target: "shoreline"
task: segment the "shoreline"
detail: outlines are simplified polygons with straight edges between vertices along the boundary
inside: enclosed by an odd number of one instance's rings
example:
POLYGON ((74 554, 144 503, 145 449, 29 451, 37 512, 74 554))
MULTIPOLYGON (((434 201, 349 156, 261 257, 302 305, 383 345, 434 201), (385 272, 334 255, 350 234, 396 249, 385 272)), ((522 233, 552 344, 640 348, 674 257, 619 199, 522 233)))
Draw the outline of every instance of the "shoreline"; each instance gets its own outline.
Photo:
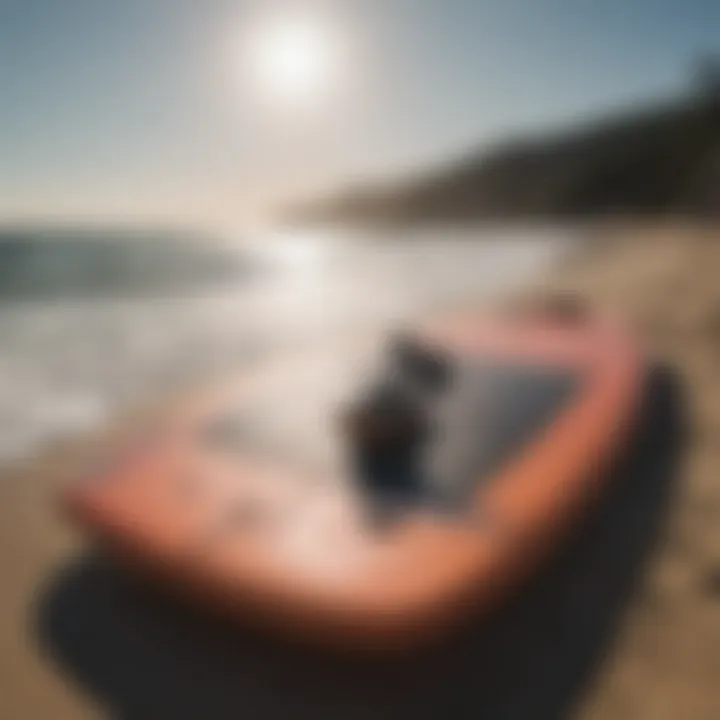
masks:
MULTIPOLYGON (((577 293, 602 310, 627 317, 653 355, 669 359, 680 371, 687 385, 692 409, 692 432, 679 494, 661 543, 644 571, 639 587, 622 619, 621 631, 576 716, 582 720, 667 720, 680 718, 691 720, 720 717, 720 695, 715 689, 720 662, 720 387, 715 376, 720 356, 720 228, 672 223, 662 225, 597 227, 592 242, 525 287, 502 294, 489 305, 502 304, 554 289, 577 293)), ((131 431, 138 418, 147 417, 156 403, 124 413, 110 429, 79 440, 57 444, 29 462, 0 470, 0 717, 8 720, 52 717, 58 720, 99 717, 95 703, 69 681, 38 648, 32 627, 37 600, 49 578, 86 546, 57 516, 52 501, 54 487, 89 464, 124 428, 131 431)))

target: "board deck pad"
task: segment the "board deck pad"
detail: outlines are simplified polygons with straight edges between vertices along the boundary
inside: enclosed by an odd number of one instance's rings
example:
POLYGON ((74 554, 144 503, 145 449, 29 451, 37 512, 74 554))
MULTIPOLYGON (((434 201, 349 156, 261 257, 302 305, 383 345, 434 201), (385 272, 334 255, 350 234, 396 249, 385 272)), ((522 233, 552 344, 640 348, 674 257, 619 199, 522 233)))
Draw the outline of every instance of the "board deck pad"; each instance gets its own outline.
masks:
MULTIPOLYGON (((436 501, 443 507, 460 504, 482 483, 486 481, 548 426, 570 401, 582 381, 577 371, 517 363, 476 360, 456 363, 451 381, 445 391, 427 402, 433 430, 421 459, 417 499, 436 501)), ((260 384, 240 406, 219 414, 204 427, 204 439, 219 450, 243 454, 258 454, 270 460, 302 466, 343 483, 357 483, 358 479, 347 456, 347 448, 336 421, 339 408, 355 394, 366 392, 368 382, 360 383, 352 375, 343 377, 338 366, 327 365, 312 372, 287 375, 284 383, 268 386, 260 384)))

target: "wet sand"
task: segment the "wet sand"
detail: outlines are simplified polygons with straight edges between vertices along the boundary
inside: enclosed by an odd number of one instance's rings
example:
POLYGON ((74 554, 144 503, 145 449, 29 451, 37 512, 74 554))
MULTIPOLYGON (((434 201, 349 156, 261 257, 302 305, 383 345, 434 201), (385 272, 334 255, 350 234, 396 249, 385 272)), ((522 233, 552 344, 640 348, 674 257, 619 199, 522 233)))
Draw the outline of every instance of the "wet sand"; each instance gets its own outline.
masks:
MULTIPOLYGON (((272 650, 260 640, 228 633, 203 620, 144 597, 87 550, 81 540, 57 518, 52 506, 52 488, 84 469, 107 440, 95 438, 49 450, 31 464, 2 472, 0 487, 0 717, 4 719, 122 717, 263 717, 478 717, 542 717, 576 717, 591 720, 714 719, 720 717, 720 560, 720 384, 715 373, 720 361, 720 231, 666 224, 661 228, 609 227, 594 229, 595 243, 527 292, 559 288, 579 292, 596 306, 628 317, 651 348, 678 368, 692 410, 688 451, 672 487, 653 469, 630 462, 617 489, 617 505, 610 506, 574 559, 564 559, 552 573, 566 579, 541 583, 529 599, 506 611, 490 632, 451 650, 453 662, 422 663, 359 681, 357 671, 344 676, 291 651, 272 650), (562 637, 588 636, 583 677, 573 678, 571 643, 562 637), (466 700, 477 693, 478 675, 494 687, 491 700, 472 707, 466 700), (625 532, 646 522, 656 526, 642 541, 625 532), (535 665, 517 659, 532 644, 535 665), (620 498, 641 475, 636 497, 620 498), (417 688, 434 684, 438 689, 424 698, 417 688), (569 632, 571 614, 576 628, 596 628, 591 632, 569 632), (654 511, 671 496, 669 512, 654 511), (623 520, 616 511, 622 501, 628 509, 623 520), (477 644, 493 649, 475 655, 477 644), (408 693, 420 699, 405 703, 408 693)), ((668 450, 667 436, 644 440, 645 454, 668 450)))

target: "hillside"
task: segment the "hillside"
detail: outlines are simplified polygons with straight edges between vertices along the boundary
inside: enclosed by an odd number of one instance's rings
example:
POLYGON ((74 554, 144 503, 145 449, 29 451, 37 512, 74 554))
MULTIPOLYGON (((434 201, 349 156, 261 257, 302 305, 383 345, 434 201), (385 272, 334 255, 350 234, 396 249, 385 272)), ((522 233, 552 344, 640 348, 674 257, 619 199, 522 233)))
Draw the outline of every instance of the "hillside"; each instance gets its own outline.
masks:
POLYGON ((637 215, 692 212, 716 212, 720 205, 720 96, 715 92, 695 93, 685 98, 636 109, 578 127, 540 137, 519 138, 492 149, 468 154, 463 160, 395 186, 354 189, 332 198, 291 209, 287 216, 298 221, 409 222, 485 219, 560 218, 623 213, 637 215))

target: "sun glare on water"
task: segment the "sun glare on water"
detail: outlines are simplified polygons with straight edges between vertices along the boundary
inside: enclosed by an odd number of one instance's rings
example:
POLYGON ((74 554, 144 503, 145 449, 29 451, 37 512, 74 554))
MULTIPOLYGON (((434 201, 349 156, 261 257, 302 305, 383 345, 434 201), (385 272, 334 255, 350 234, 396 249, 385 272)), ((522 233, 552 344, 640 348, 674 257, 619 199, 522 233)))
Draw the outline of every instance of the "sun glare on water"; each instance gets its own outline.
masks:
POLYGON ((338 49, 331 29, 315 18, 301 16, 268 19, 248 29, 245 35, 243 64, 255 91, 264 103, 284 108, 317 107, 328 95, 335 81, 338 62, 338 49))

